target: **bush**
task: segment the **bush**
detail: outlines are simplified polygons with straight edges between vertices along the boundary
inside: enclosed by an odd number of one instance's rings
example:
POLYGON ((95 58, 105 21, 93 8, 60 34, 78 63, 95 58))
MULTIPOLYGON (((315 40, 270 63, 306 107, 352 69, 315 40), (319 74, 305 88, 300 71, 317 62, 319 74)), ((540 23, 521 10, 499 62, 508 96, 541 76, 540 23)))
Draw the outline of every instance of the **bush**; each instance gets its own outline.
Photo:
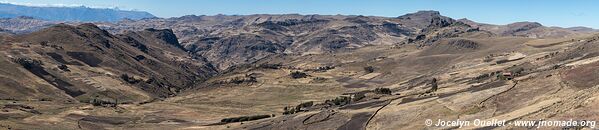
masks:
POLYGON ((69 67, 67 66, 63 64, 61 65, 56 66, 61 70, 66 71, 71 71, 67 68, 69 67))
POLYGON ((366 66, 368 67, 364 67, 364 71, 367 73, 373 73, 375 70, 376 69, 372 66, 366 66))
POLYGON ((307 108, 312 107, 314 103, 313 101, 309 101, 309 102, 302 103, 296 106, 295 109, 296 113, 299 112, 303 111, 302 110, 302 108, 307 108))
POLYGON ((358 101, 366 97, 365 94, 366 93, 358 93, 354 94, 353 102, 354 101, 358 101))
POLYGON ((392 93, 392 91, 388 88, 376 88, 374 92, 377 94, 384 94, 391 95, 392 93))
POLYGON ((326 104, 337 105, 341 106, 346 105, 351 103, 351 98, 346 96, 341 96, 339 97, 338 97, 334 99, 330 100, 326 100, 325 102, 326 104))
POLYGON ((268 69, 279 69, 283 66, 280 64, 262 64, 258 66, 261 68, 268 69))
POLYGON ((327 71, 336 68, 333 66, 320 66, 322 67, 318 67, 314 69, 313 70, 313 71, 318 72, 326 72, 327 71))
POLYGON ((306 73, 297 71, 295 71, 290 74, 291 78, 297 79, 302 78, 306 78, 308 75, 306 73))
POLYGON ((100 99, 95 98, 91 100, 90 99, 90 104, 92 104, 94 106, 101 106, 116 107, 118 104, 118 100, 115 99, 114 102, 110 101, 108 101, 100 99))
POLYGON ((304 109, 306 109, 311 107, 315 104, 314 103, 313 101, 308 101, 310 102, 306 102, 296 105, 298 106, 292 107, 284 107, 284 110, 283 115, 285 115, 297 113, 304 111, 308 111, 304 109))
POLYGON ((285 107, 284 110, 283 115, 293 114, 297 112, 296 111, 295 108, 293 108, 285 107))
POLYGON ((235 78, 231 79, 228 81, 226 82, 229 83, 239 84, 246 83, 255 83, 257 82, 257 78, 255 76, 249 75, 244 75, 246 76, 233 77, 235 78))
POLYGON ((431 87, 430 91, 437 91, 438 87, 437 80, 436 78, 433 78, 430 83, 431 87))

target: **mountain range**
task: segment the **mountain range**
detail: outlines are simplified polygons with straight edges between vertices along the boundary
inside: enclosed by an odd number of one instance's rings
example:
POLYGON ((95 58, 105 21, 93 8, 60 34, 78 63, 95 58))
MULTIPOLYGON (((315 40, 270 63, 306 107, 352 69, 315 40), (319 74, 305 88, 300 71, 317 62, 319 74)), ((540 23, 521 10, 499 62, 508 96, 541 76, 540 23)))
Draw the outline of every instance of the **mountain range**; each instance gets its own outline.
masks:
POLYGON ((109 9, 91 8, 83 6, 75 7, 43 7, 27 6, 4 3, 0 3, 0 18, 14 18, 24 16, 53 21, 69 21, 92 22, 114 22, 119 21, 125 19, 134 19, 151 18, 156 17, 148 12, 136 11, 127 11, 115 9, 109 9))

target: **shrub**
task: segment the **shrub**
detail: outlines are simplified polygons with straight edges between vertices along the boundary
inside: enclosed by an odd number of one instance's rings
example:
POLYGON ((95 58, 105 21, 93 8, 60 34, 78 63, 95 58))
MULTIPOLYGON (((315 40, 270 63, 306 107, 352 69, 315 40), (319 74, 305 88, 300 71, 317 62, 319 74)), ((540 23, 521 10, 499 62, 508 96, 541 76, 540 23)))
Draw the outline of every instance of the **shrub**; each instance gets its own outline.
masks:
POLYGON ((302 103, 296 106, 295 109, 296 113, 299 112, 303 111, 302 110, 302 108, 307 108, 312 107, 314 103, 313 101, 309 101, 309 102, 302 103))
POLYGON ((326 72, 327 71, 336 68, 333 66, 320 66, 322 67, 318 67, 314 69, 313 70, 313 71, 318 72, 326 72))
POLYGON ((297 71, 295 71, 291 73, 290 76, 295 79, 304 78, 306 78, 308 75, 306 73, 297 71))
POLYGON ((71 71, 67 68, 69 67, 67 66, 63 64, 61 65, 56 66, 61 70, 66 71, 71 71))
POLYGON ((229 81, 226 82, 230 83, 238 84, 247 83, 255 83, 257 82, 257 78, 255 76, 249 75, 245 75, 245 76, 234 77, 234 78, 229 80, 229 81))
POLYGON ((341 106, 346 105, 351 103, 351 98, 346 96, 341 96, 339 97, 338 97, 334 99, 330 100, 326 100, 325 102, 326 104, 337 105, 341 106))
POLYGON ((114 102, 110 101, 105 101, 107 100, 98 99, 97 97, 95 98, 91 100, 90 99, 90 104, 92 104, 94 106, 101 106, 116 107, 118 104, 118 100, 115 99, 114 102))
POLYGON ((376 69, 372 66, 368 66, 363 68, 366 73, 373 73, 375 70, 376 69))
POLYGON ((261 68, 270 69, 279 69, 283 66, 280 64, 262 64, 258 66, 261 68))
POLYGON ((283 115, 293 114, 297 112, 296 111, 295 108, 293 108, 285 107, 284 110, 283 115))
POLYGON ((437 79, 435 78, 433 78, 430 83, 431 87, 430 91, 436 91, 438 88, 437 79))
POLYGON ((384 94, 391 95, 392 93, 392 91, 388 88, 376 88, 374 92, 377 94, 384 94))
POLYGON ((366 93, 358 93, 354 94, 353 102, 354 101, 358 101, 366 97, 365 94, 366 93))

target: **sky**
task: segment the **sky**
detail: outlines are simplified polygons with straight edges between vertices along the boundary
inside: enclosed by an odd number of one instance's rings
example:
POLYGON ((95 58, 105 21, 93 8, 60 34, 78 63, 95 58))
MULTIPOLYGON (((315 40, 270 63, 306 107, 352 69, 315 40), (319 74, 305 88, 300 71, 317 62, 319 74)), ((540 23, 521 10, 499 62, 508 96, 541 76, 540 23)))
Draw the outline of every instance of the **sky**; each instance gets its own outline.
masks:
POLYGON ((466 18, 478 22, 494 24, 506 24, 515 22, 526 21, 538 22, 544 25, 549 26, 569 27, 582 26, 595 28, 599 28, 599 15, 595 14, 599 11, 599 1, 595 0, 0 0, 3 3, 10 3, 22 5, 45 6, 85 6, 99 8, 112 8, 116 7, 120 9, 146 11, 163 18, 184 16, 185 15, 214 15, 219 14, 236 15, 259 14, 290 14, 288 13, 334 15, 338 14, 395 17, 421 10, 433 10, 440 11, 442 15, 457 19, 466 18))

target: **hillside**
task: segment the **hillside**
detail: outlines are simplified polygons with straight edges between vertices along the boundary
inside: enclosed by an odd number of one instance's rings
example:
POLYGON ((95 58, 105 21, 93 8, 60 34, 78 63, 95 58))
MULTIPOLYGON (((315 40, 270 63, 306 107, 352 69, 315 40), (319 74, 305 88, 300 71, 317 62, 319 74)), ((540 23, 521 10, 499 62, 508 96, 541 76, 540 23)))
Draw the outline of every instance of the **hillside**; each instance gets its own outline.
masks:
POLYGON ((130 32, 120 35, 113 35, 91 24, 85 24, 74 26, 59 24, 30 34, 14 36, 8 41, 4 41, 2 54, 3 70, 8 70, 2 74, 5 79, 2 83, 19 84, 26 85, 31 83, 33 88, 9 85, 2 87, 17 87, 15 88, 3 88, 2 99, 23 100, 66 100, 70 102, 88 102, 94 98, 118 100, 122 102, 144 102, 171 96, 186 88, 191 87, 193 83, 200 82, 215 74, 215 70, 208 64, 201 60, 192 59, 178 46, 178 42, 170 30, 158 30, 152 29, 136 32, 130 32), (11 91, 15 89, 27 89, 27 91, 11 91), (43 95, 53 93, 61 96, 43 95), (31 96, 31 94, 41 94, 38 96, 31 96), (22 76, 16 77, 17 74, 22 76))

